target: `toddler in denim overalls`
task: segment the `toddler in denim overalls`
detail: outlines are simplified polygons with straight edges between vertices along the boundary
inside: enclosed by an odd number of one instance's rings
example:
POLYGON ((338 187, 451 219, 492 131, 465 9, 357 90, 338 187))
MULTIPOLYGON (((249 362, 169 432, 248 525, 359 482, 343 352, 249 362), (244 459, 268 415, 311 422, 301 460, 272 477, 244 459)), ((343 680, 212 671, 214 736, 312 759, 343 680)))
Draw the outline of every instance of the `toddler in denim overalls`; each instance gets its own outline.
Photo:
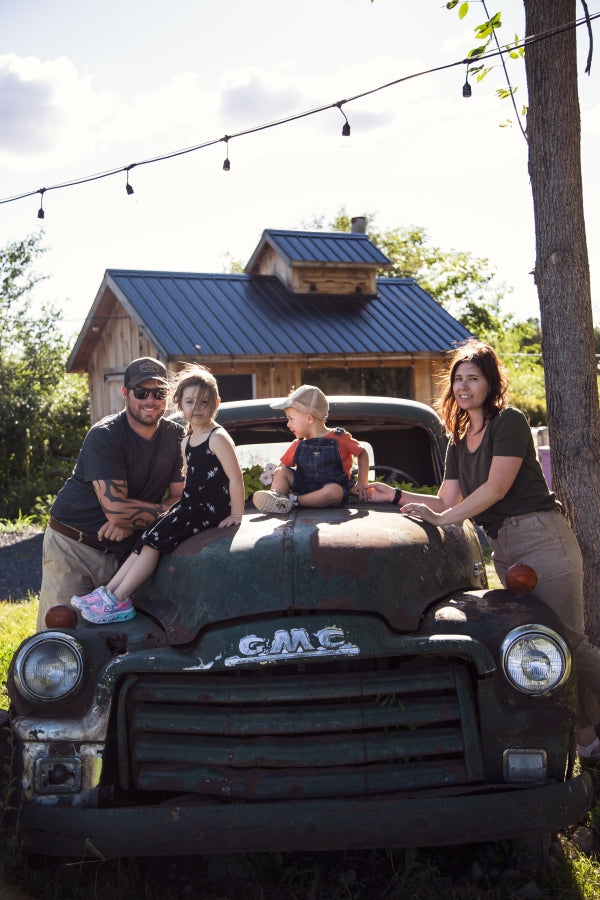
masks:
POLYGON ((273 476, 271 490, 257 491, 253 497, 254 505, 263 513, 288 514, 295 505, 319 508, 347 505, 351 482, 351 470, 354 457, 358 462, 357 492, 361 499, 368 500, 368 453, 344 428, 328 428, 325 423, 329 410, 327 398, 317 386, 303 385, 283 400, 271 404, 272 408, 285 410, 288 427, 297 438, 285 452, 273 476))

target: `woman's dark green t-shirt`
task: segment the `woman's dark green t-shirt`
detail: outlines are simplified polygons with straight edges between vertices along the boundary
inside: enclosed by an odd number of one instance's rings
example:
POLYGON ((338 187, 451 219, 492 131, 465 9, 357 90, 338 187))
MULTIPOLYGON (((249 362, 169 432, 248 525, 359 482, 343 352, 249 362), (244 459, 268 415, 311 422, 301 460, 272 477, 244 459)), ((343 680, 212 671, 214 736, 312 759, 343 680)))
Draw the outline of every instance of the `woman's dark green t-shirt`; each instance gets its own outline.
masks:
POLYGON ((523 412, 509 406, 490 421, 479 447, 472 453, 468 450, 465 437, 456 444, 450 443, 446 455, 445 480, 458 480, 463 498, 469 495, 487 481, 493 456, 520 457, 523 461, 513 484, 505 496, 483 512, 473 517, 473 521, 484 529, 485 533, 494 538, 505 518, 534 512, 560 508, 560 504, 548 487, 535 452, 531 431, 523 412))

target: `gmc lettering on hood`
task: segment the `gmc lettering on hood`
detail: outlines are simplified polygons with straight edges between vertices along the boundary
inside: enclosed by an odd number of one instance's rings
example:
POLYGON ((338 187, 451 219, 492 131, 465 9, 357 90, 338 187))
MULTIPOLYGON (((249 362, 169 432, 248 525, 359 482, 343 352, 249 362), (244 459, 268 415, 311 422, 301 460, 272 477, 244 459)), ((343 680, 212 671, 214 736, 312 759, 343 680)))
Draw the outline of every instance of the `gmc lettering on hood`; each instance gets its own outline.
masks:
POLYGON ((263 637, 253 634, 242 638, 239 643, 239 656, 232 656, 225 659, 225 665, 230 667, 261 662, 273 662, 292 657, 296 659, 321 656, 355 655, 360 653, 360 647, 347 641, 343 629, 331 625, 309 635, 305 628, 280 629, 275 631, 272 637, 263 637))

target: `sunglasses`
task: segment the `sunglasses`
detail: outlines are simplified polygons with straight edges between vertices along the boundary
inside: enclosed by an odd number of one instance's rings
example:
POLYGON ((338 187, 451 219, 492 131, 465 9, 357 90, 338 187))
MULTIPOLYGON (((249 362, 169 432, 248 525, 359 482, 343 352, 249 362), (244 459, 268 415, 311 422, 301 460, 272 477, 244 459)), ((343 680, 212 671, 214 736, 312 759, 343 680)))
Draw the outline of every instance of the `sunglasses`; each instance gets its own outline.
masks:
POLYGON ((129 388, 131 389, 136 400, 145 400, 151 394, 155 400, 166 400, 168 393, 168 388, 155 388, 151 389, 143 388, 129 388))

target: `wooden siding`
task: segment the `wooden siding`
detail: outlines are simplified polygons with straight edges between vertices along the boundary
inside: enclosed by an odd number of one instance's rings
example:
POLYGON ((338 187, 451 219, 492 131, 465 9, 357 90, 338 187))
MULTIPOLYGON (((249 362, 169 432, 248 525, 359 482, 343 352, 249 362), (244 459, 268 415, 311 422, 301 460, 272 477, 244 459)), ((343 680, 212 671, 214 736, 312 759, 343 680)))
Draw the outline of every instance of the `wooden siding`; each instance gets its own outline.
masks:
POLYGON ((89 359, 88 369, 91 421, 95 422, 107 415, 118 412, 124 407, 121 390, 125 368, 131 360, 143 356, 157 357, 157 349, 144 336, 131 317, 127 315, 121 304, 113 296, 114 303, 110 306, 110 312, 103 312, 108 318, 102 320, 102 326, 98 325, 99 336, 89 359))
MULTIPOLYGON (((360 359, 322 356, 314 357, 302 355, 283 358, 255 359, 230 357, 226 359, 208 359, 201 356, 181 358, 166 363, 169 374, 174 375, 184 362, 196 362, 207 366, 217 377, 234 373, 254 375, 255 399, 286 395, 305 380, 311 368, 352 369, 379 368, 412 368, 413 394, 411 398, 430 405, 435 397, 434 372, 440 360, 416 357, 412 359, 383 358, 379 355, 360 359)), ((157 347, 148 341, 132 319, 124 315, 124 309, 119 304, 114 307, 113 317, 103 327, 101 336, 90 358, 88 366, 91 420, 95 422, 107 415, 120 411, 123 407, 121 392, 124 370, 129 361, 140 356, 160 357, 157 347)))
POLYGON ((290 267, 272 247, 266 245, 252 271, 252 275, 277 275, 294 294, 354 295, 359 294, 373 296, 377 293, 375 267, 351 265, 345 262, 339 263, 295 263, 290 267))
POLYGON ((327 266, 303 266, 294 266, 292 271, 293 281, 292 290, 297 294, 304 294, 315 293, 327 295, 348 295, 349 303, 354 294, 374 296, 377 290, 375 273, 373 269, 350 269, 346 266, 333 267, 327 266))

